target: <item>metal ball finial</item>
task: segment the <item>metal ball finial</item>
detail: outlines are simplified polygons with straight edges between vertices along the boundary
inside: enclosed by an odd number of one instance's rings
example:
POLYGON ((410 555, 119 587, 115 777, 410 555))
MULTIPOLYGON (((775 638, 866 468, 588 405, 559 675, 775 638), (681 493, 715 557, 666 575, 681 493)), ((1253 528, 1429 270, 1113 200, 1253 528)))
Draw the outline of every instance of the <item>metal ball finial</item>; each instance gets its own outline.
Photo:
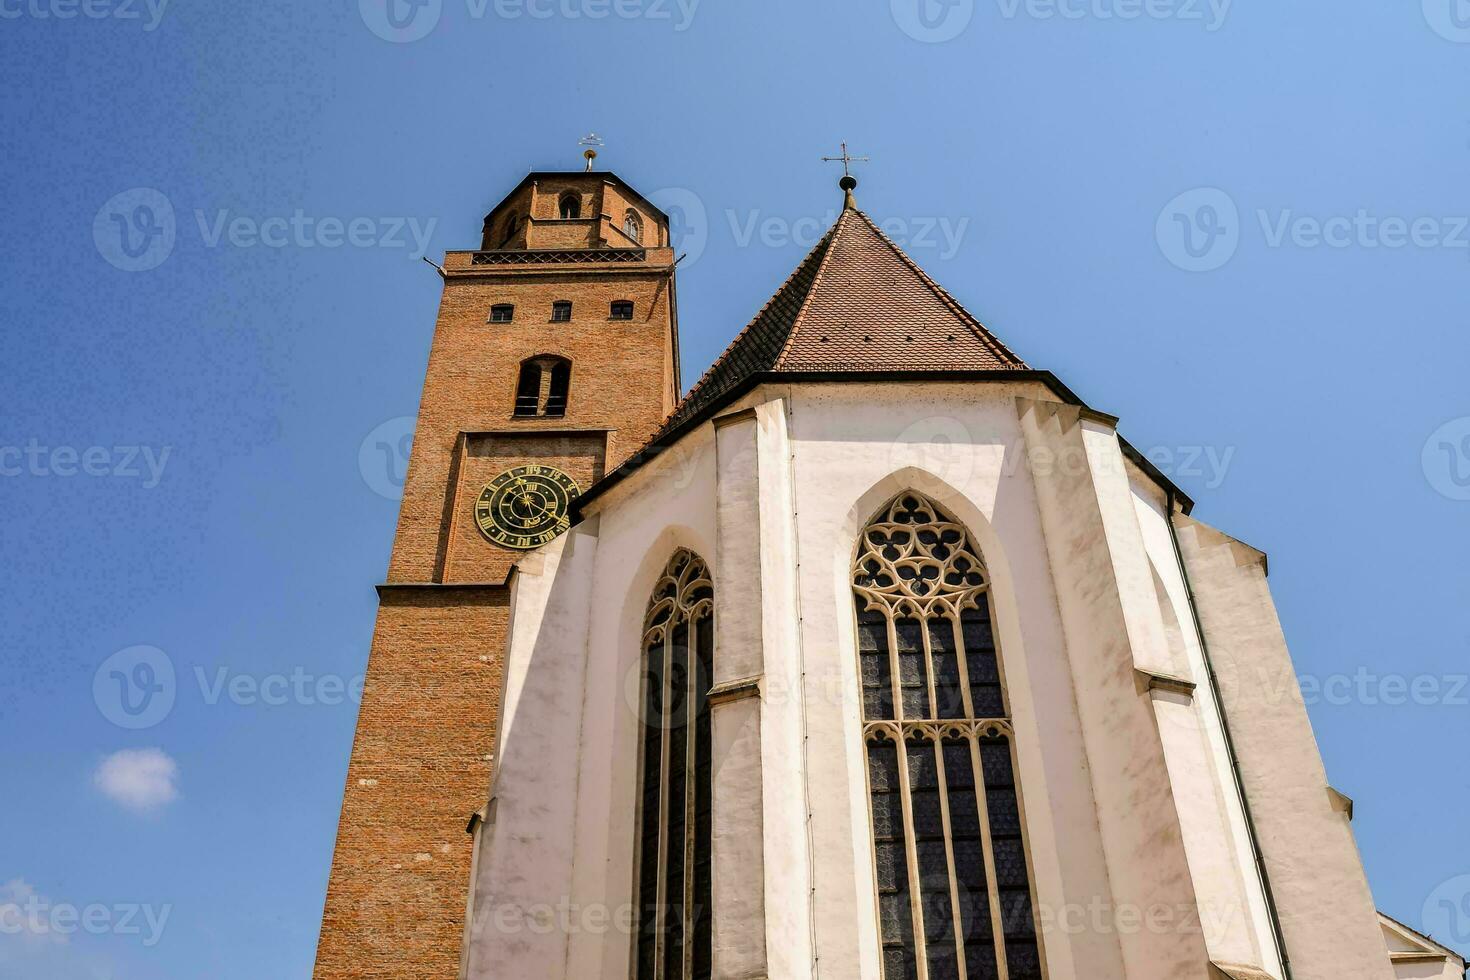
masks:
POLYGON ((856 202, 852 192, 858 185, 856 178, 850 173, 850 165, 855 162, 868 162, 869 158, 865 156, 854 156, 849 153, 845 140, 841 145, 841 155, 836 157, 822 157, 825 162, 842 162, 844 169, 844 174, 839 182, 839 186, 844 192, 844 209, 856 209, 856 202))

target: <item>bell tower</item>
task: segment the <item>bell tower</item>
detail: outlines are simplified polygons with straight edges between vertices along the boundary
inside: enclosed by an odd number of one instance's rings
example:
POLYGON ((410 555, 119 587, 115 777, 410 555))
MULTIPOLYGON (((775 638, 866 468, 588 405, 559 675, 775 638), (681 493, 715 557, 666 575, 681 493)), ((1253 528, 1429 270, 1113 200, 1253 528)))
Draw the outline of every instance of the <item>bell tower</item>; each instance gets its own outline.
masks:
POLYGON ((316 980, 373 977, 444 980, 458 975, 475 836, 493 770, 513 564, 566 529, 566 504, 646 443, 675 405, 679 378, 674 266, 667 216, 617 176, 591 171, 531 173, 486 216, 479 250, 449 252, 442 267, 443 289, 386 584, 378 587, 380 605, 347 779, 315 968, 316 980))

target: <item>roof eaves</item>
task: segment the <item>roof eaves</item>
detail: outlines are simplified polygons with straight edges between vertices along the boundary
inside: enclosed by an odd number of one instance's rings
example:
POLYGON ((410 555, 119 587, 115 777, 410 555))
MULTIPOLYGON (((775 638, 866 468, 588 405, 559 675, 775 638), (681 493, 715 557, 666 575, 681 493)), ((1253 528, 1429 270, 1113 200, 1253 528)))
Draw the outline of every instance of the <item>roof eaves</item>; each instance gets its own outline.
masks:
MULTIPOLYGON (((722 409, 761 384, 780 383, 947 381, 961 382, 1034 381, 1044 385, 1065 403, 1085 407, 1085 403, 1050 371, 1027 368, 1004 368, 961 371, 774 372, 770 371, 751 373, 688 416, 670 424, 616 468, 605 475, 571 503, 573 522, 580 520, 586 506, 659 456, 686 434, 712 418, 722 409)), ((1171 492, 1186 516, 1192 513, 1195 501, 1120 435, 1118 437, 1124 454, 1167 491, 1171 492)))

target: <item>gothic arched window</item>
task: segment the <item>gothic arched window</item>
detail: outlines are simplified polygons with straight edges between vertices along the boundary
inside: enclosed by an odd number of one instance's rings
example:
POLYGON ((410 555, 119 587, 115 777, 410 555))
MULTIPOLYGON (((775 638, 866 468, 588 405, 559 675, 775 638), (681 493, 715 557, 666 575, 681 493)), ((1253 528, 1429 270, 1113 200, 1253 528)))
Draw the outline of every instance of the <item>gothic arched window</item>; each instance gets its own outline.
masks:
POLYGON ((993 630, 987 571, 965 528, 920 494, 906 491, 890 502, 864 530, 852 571, 884 980, 957 979, 1038 980, 1042 977, 1012 752, 1012 731, 993 630))
POLYGON ((635 210, 629 209, 626 213, 623 228, 625 235, 631 240, 636 243, 641 243, 641 222, 635 210))
POLYGON ((561 219, 578 219, 581 215, 581 205, 579 197, 573 193, 566 193, 559 199, 559 215, 561 219))
POLYGON ((641 720, 641 785, 639 794, 638 843, 636 980, 708 980, 711 975, 711 731, 707 694, 711 685, 713 645, 713 586, 704 560, 682 548, 675 553, 655 587, 644 621, 641 720))

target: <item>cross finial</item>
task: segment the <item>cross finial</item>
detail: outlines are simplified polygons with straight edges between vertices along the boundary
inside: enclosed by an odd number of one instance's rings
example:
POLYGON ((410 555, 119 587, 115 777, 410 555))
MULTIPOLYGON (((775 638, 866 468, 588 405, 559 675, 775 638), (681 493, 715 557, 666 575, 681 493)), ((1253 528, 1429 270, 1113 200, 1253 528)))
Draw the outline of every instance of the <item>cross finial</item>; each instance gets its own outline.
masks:
POLYGON ((582 154, 586 162, 586 172, 592 172, 593 164, 598 155, 598 149, 604 145, 603 139, 594 132, 578 140, 578 145, 586 147, 582 154))
POLYGON ((839 187, 845 192, 845 208, 856 209, 855 199, 852 192, 857 185, 857 179, 851 175, 850 167, 852 163, 869 162, 870 158, 865 155, 857 156, 851 155, 844 140, 841 145, 841 156, 823 156, 823 162, 842 162, 844 167, 844 174, 839 183, 839 187))

